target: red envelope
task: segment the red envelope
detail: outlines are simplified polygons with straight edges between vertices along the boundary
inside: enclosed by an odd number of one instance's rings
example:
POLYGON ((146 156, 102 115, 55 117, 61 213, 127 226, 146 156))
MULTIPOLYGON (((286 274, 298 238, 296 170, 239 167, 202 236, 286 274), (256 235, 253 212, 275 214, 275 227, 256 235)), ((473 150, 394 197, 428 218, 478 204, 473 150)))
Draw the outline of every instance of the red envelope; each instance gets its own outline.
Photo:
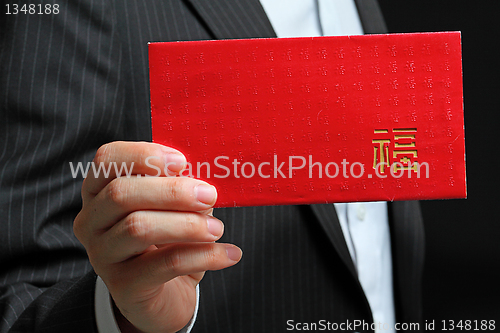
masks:
POLYGON ((149 51, 153 141, 182 151, 190 163, 182 175, 204 179, 218 188, 217 207, 344 202, 361 201, 460 198, 466 197, 466 184, 461 54, 461 36, 459 32, 372 35, 356 36, 150 43, 149 51))

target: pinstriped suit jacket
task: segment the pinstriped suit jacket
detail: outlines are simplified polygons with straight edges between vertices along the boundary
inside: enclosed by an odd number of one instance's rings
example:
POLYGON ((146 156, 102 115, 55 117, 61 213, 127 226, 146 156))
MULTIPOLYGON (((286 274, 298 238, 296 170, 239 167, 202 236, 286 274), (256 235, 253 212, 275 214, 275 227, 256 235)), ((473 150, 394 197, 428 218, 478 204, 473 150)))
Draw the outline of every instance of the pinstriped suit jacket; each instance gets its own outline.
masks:
MULTIPOLYGON (((99 145, 116 140, 150 140, 149 93, 146 42, 225 38, 271 37, 275 34, 258 0, 193 0, 109 1, 81 0, 60 4, 60 13, 56 15, 2 15, 0 22, 0 105, 2 120, 0 124, 0 261, 0 331, 31 332, 94 332, 93 299, 95 277, 84 250, 72 233, 72 222, 81 207, 80 190, 82 180, 73 180, 68 162, 91 161, 99 145)), ((313 205, 220 209, 214 213, 226 223, 226 233, 222 241, 238 244, 244 251, 243 261, 231 269, 207 273, 201 284, 201 299, 199 316, 192 332, 277 332, 286 330, 286 321, 309 322, 322 319, 338 323, 356 319, 371 322, 372 318, 342 234, 333 205, 313 205)), ((389 205, 393 255, 395 298, 397 321, 412 322, 421 320, 420 288, 423 259, 423 231, 418 202, 397 202, 389 205)), ((385 33, 385 27, 376 0, 356 0, 365 33, 385 33)))

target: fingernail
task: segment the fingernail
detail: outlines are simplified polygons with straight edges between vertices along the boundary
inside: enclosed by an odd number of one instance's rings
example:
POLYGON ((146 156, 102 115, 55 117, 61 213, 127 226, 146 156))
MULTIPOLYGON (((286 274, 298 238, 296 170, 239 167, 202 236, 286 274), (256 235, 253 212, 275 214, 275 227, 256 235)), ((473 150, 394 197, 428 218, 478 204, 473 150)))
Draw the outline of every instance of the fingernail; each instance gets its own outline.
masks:
POLYGON ((242 255, 242 252, 238 247, 230 245, 226 245, 226 250, 227 256, 230 260, 235 261, 239 261, 242 255))
POLYGON ((195 195, 198 201, 199 201, 204 204, 212 206, 215 203, 217 196, 216 190, 214 186, 204 184, 200 184, 195 187, 195 195))
POLYGON ((223 225, 221 221, 215 218, 208 216, 207 218, 207 222, 208 230, 213 236, 217 236, 217 237, 221 235, 223 230, 223 225))
POLYGON ((165 155, 165 161, 166 165, 170 172, 171 171, 177 173, 184 169, 187 163, 185 158, 183 155, 170 153, 165 155))

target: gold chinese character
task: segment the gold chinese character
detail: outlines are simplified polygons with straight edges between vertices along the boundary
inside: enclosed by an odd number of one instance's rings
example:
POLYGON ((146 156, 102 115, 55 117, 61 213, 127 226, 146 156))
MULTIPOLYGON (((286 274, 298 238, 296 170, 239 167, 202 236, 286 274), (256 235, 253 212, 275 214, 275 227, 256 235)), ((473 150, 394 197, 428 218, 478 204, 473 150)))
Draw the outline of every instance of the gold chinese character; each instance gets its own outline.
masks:
POLYGON ((418 157, 418 153, 416 147, 416 128, 395 128, 390 131, 387 129, 374 129, 375 138, 372 141, 373 145, 373 168, 376 169, 380 165, 380 172, 385 173, 386 167, 393 166, 393 171, 396 172, 403 169, 417 171, 417 165, 416 161, 418 157))

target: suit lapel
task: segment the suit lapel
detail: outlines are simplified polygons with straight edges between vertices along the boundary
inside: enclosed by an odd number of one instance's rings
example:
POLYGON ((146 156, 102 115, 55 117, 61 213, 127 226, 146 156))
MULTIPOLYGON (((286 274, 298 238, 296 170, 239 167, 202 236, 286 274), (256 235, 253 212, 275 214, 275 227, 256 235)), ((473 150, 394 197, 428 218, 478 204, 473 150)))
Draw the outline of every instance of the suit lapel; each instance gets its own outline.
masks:
MULTIPOLYGON (((422 304, 421 295, 421 288, 424 253, 424 234, 422 218, 418 201, 406 201, 402 202, 393 202, 388 205, 390 226, 394 284, 394 296, 398 321, 411 322, 422 322, 421 308, 422 304)), ((358 278, 356 269, 353 263, 333 204, 318 204, 310 206, 325 233, 348 269, 357 281, 358 278)))
POLYGON ((379 6, 377 0, 355 0, 356 5, 363 29, 365 34, 374 34, 387 33, 387 28, 383 18, 383 16, 379 6))
POLYGON ((403 201, 401 202, 394 202, 389 205, 389 221, 390 225, 394 283, 394 291, 398 320, 406 322, 421 322, 422 318, 421 305, 422 305, 421 294, 421 287, 424 258, 424 233, 422 217, 418 201, 403 201))
MULTIPOLYGON (((194 11, 203 19, 214 38, 219 39, 249 38, 270 37, 277 37, 268 18, 259 1, 260 0, 183 0, 187 3, 190 4, 194 11)), ((387 29, 379 6, 376 0, 355 0, 355 1, 363 28, 365 34, 386 33, 387 29)))
POLYGON ((311 205, 311 207, 323 229, 339 255, 353 276, 358 280, 357 272, 349 252, 335 209, 333 204, 314 204, 316 205, 311 205))
POLYGON ((321 226, 327 236, 341 259, 351 274, 360 294, 363 298, 365 307, 370 311, 370 306, 358 278, 357 270, 353 262, 345 240, 344 236, 335 208, 333 204, 315 204, 310 206, 321 226))
POLYGON ((192 8, 199 16, 203 20, 215 39, 255 38, 268 37, 277 37, 269 20, 266 15, 264 10, 258 0, 245 1, 243 0, 183 0, 192 6, 192 8))

